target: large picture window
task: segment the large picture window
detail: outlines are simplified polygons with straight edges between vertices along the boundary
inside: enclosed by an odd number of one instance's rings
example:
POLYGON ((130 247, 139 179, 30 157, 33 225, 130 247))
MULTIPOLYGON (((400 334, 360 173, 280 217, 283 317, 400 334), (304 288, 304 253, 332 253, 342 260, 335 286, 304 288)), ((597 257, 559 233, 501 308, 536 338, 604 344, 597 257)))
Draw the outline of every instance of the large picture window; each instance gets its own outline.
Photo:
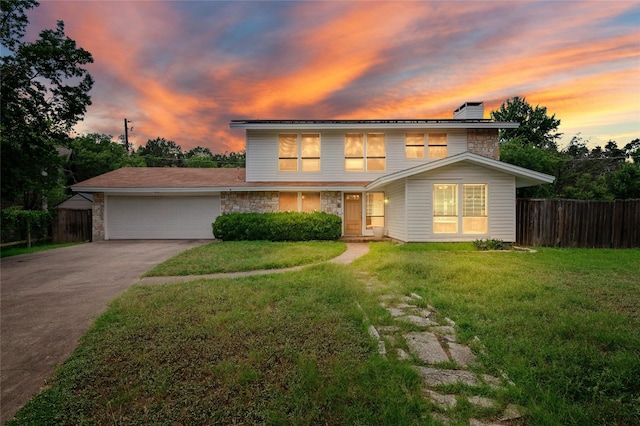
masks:
POLYGON ((282 172, 295 172, 299 170, 306 172, 320 171, 320 134, 303 134, 298 137, 298 134, 279 134, 279 159, 278 170, 282 172))
POLYGON ((457 184, 435 184, 433 191, 433 206, 434 210, 433 223, 433 233, 458 233, 458 197, 457 184))
POLYGON ((384 171, 386 168, 386 151, 385 134, 371 133, 367 134, 357 133, 345 134, 345 171, 384 171))
POLYGON ((488 230, 487 197, 487 184, 464 184, 460 185, 451 183, 438 183, 433 185, 433 233, 438 234, 458 234, 461 227, 462 234, 486 234, 488 230), (463 187, 460 195, 459 186, 463 187))
POLYGON ((462 229, 464 234, 483 234, 487 233, 487 186, 484 184, 463 184, 463 214, 462 229))
POLYGON ((444 133, 435 133, 433 134, 428 134, 428 157, 434 159, 438 159, 447 157, 447 135, 444 133))

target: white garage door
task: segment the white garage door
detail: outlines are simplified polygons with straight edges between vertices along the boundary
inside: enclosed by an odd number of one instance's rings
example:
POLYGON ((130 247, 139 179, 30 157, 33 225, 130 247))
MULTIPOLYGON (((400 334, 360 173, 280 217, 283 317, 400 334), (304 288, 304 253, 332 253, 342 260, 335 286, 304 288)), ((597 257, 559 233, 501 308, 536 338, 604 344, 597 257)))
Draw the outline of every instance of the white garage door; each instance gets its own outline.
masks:
POLYGON ((111 239, 213 239, 211 224, 220 213, 220 196, 169 197, 121 196, 111 196, 106 199, 106 238, 111 239))

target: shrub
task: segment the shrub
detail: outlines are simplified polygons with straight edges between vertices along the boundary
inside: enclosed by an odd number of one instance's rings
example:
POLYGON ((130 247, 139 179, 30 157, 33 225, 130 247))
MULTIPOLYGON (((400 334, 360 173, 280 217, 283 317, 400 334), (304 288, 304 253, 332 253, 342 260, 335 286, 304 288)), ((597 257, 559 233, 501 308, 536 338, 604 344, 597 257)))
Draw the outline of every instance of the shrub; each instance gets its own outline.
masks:
POLYGON ((40 211, 24 210, 14 207, 0 210, 0 217, 2 242, 44 239, 48 236, 52 218, 51 214, 47 211, 40 211))
POLYGON ((509 248, 502 240, 494 239, 487 239, 485 240, 475 240, 473 244, 477 251, 478 250, 484 251, 491 250, 503 250, 509 248))
POLYGON ((322 212, 305 213, 291 212, 277 212, 273 213, 231 213, 220 215, 212 225, 213 235, 218 239, 225 241, 258 240, 282 241, 337 240, 341 234, 342 221, 338 216, 322 212))

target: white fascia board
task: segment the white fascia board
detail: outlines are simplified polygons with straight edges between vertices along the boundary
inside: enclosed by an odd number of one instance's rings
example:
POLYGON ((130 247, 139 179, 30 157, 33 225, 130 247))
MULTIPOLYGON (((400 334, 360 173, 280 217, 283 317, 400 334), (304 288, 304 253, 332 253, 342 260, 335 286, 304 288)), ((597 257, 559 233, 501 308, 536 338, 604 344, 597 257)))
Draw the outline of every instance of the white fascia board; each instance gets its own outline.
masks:
MULTIPOLYGON (((228 186, 200 188, 153 188, 149 187, 141 188, 83 187, 81 192, 98 193, 103 193, 111 195, 165 195, 169 196, 182 195, 215 195, 224 192, 256 192, 260 191, 279 192, 306 192, 331 191, 360 192, 364 191, 365 187, 361 185, 329 186, 293 186, 289 185, 285 186, 271 185, 273 186, 246 186, 232 187, 228 186)), ((73 188, 70 188, 75 192, 80 191, 73 188)))
POLYGON ((464 161, 470 162, 494 170, 512 175, 516 177, 516 186, 521 187, 532 186, 547 183, 551 183, 555 180, 554 176, 549 175, 496 160, 468 152, 464 152, 453 156, 420 165, 381 177, 366 186, 367 191, 377 189, 397 180, 406 178, 453 164, 464 161))
POLYGON ((517 129, 520 123, 508 122, 470 122, 472 123, 447 121, 420 122, 416 121, 415 123, 408 122, 400 123, 298 123, 231 123, 230 128, 240 128, 250 130, 354 130, 364 130, 368 129, 377 130, 427 129, 513 129, 517 129))

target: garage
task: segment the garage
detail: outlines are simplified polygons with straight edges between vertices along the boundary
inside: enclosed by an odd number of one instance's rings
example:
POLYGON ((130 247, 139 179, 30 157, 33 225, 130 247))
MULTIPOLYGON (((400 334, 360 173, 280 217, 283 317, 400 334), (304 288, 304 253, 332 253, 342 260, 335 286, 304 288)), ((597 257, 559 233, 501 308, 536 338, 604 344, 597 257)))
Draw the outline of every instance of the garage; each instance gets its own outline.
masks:
POLYGON ((211 224, 220 213, 220 195, 194 196, 141 196, 107 196, 105 200, 105 239, 213 239, 211 224))

